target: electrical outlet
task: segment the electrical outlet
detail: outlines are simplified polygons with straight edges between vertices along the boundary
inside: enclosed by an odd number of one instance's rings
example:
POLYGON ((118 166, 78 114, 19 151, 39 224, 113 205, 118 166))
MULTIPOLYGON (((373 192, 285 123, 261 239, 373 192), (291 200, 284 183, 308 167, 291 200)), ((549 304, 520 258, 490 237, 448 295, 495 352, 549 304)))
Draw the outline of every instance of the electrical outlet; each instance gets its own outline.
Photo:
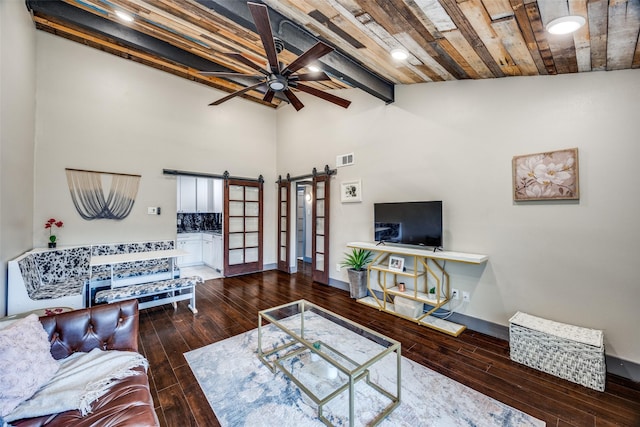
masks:
POLYGON ((452 289, 451 294, 451 298, 455 300, 458 300, 459 298, 459 290, 457 289, 452 289))
POLYGON ((341 267, 340 263, 337 263, 336 266, 336 271, 339 272, 341 271, 341 267))
POLYGON ((470 302, 470 293, 465 291, 462 293, 463 301, 466 302, 470 302))
POLYGON ((148 207, 148 212, 147 210, 148 215, 156 215, 157 213, 157 208, 155 207, 148 207))

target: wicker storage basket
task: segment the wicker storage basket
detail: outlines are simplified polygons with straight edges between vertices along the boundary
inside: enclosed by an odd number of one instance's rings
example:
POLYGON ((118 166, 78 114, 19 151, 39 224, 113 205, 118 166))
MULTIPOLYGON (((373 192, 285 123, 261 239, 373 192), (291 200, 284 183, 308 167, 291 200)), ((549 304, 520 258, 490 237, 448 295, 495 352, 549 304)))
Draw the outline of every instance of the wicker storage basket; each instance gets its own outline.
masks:
POLYGON ((602 331, 565 324, 518 312, 510 320, 510 356, 512 360, 542 371, 599 391, 604 391, 605 387, 606 371, 602 331))

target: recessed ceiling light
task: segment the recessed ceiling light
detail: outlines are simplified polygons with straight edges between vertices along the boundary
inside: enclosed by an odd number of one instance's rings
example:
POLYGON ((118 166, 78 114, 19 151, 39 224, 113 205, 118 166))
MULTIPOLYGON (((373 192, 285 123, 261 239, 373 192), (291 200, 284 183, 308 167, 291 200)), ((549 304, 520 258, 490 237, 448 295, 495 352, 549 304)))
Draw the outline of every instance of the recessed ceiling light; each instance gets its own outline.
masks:
POLYGON ((571 15, 554 19, 547 24, 546 28, 549 33, 558 35, 567 34, 574 32, 583 26, 586 22, 585 18, 581 16, 575 15, 571 15))
POLYGON ((116 10, 115 13, 117 16, 119 18, 124 21, 129 22, 133 22, 134 20, 133 16, 132 16, 129 14, 119 10, 116 10))
POLYGON ((391 51, 391 55, 394 59, 399 60, 406 60, 408 57, 408 53, 403 49, 394 49, 391 51))
POLYGON ((308 67, 309 71, 314 72, 318 72, 322 70, 317 66, 313 65, 312 65, 311 65, 308 67))

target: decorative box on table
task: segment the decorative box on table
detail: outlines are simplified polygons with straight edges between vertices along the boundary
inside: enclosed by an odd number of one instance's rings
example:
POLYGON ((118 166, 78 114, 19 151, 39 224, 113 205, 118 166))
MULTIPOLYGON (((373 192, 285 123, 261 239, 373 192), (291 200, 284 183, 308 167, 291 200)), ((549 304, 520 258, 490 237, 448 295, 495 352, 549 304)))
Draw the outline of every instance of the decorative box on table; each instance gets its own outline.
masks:
POLYGON ((556 322, 520 312, 517 312, 510 320, 510 356, 512 360, 542 371, 599 391, 604 391, 605 387, 606 373, 603 331, 556 322))

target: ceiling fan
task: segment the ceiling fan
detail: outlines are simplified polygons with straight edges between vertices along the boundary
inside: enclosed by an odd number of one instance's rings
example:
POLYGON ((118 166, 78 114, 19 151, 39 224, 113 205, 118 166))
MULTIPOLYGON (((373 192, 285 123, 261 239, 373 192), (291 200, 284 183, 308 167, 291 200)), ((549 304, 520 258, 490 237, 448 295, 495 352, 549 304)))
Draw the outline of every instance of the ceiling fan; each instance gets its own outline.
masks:
POLYGON ((326 100, 346 109, 352 102, 301 83, 307 81, 327 81, 331 78, 323 72, 296 74, 296 72, 310 63, 334 50, 333 48, 322 42, 317 43, 285 67, 283 63, 279 62, 277 56, 284 48, 283 42, 273 36, 267 8, 265 5, 249 2, 248 6, 265 50, 268 62, 266 69, 238 53, 226 53, 225 55, 234 59, 254 69, 260 73, 255 75, 229 72, 214 72, 200 71, 202 75, 218 77, 246 77, 256 79, 259 83, 243 88, 208 105, 218 105, 228 100, 252 90, 262 87, 266 90, 263 100, 270 103, 277 93, 282 93, 294 107, 298 111, 305 107, 291 89, 296 89, 326 100))

